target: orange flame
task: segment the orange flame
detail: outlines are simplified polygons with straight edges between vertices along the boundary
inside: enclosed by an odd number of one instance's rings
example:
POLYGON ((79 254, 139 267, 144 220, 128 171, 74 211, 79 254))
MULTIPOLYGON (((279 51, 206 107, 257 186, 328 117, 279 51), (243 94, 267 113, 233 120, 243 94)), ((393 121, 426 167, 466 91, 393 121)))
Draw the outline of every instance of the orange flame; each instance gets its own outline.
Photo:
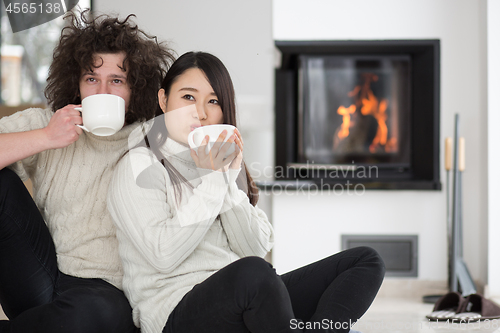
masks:
POLYGON ((376 134, 369 147, 370 152, 375 153, 378 147, 384 148, 385 152, 392 152, 397 151, 397 138, 393 137, 388 140, 387 114, 386 112, 388 105, 387 99, 379 100, 370 88, 370 83, 378 81, 378 76, 370 73, 363 74, 365 80, 363 84, 356 86, 353 90, 348 93, 348 96, 356 99, 356 103, 347 108, 340 106, 337 111, 338 114, 343 116, 343 121, 338 132, 338 138, 341 140, 349 136, 349 127, 351 123, 351 116, 356 110, 356 105, 359 107, 360 111, 363 116, 370 116, 374 117, 378 125, 376 134))
POLYGON ((338 114, 343 116, 343 122, 340 129, 338 133, 338 139, 342 139, 346 138, 349 134, 350 120, 351 114, 353 114, 356 110, 356 106, 353 104, 346 108, 344 106, 340 106, 337 111, 338 114))
POLYGON ((377 98, 373 94, 370 90, 369 97, 371 98, 370 101, 365 103, 366 99, 363 99, 363 103, 362 113, 365 115, 371 115, 377 120, 378 126, 376 135, 371 144, 369 148, 371 153, 375 153, 377 145, 385 146, 387 142, 388 131, 386 122, 387 118, 386 110, 387 108, 387 101, 388 100, 384 99, 379 103, 377 98))

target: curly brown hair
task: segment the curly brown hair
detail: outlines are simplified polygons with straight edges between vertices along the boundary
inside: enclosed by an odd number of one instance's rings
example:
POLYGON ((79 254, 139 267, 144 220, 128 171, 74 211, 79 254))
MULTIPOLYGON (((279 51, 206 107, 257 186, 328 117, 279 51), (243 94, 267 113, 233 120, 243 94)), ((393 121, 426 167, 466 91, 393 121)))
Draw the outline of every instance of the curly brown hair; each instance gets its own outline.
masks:
POLYGON ((163 43, 159 43, 156 37, 148 35, 131 22, 130 18, 136 16, 132 14, 121 20, 104 14, 92 19, 92 13, 88 10, 84 10, 79 16, 71 11, 63 18, 69 21, 67 26, 63 28, 59 42, 54 50, 52 63, 49 69, 45 93, 48 103, 54 112, 59 109, 69 104, 82 104, 79 89, 79 82, 83 70, 91 71, 95 68, 94 57, 95 53, 125 53, 124 68, 127 72, 127 82, 131 89, 130 100, 125 120, 127 124, 150 119, 158 114, 158 106, 157 94, 163 77, 171 64, 175 59, 173 51, 163 43))

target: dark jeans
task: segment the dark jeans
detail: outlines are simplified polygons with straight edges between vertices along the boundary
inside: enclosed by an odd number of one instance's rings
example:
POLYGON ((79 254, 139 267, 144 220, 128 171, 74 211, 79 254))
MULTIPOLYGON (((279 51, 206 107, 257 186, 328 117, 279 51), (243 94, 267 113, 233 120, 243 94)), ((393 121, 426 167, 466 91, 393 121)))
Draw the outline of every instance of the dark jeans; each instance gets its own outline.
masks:
POLYGON ((367 310, 377 294, 385 273, 384 263, 376 251, 367 247, 360 247, 341 252, 322 260, 280 276, 275 271, 271 265, 260 258, 254 257, 243 258, 227 266, 196 286, 184 297, 171 314, 162 333, 191 333, 195 332, 214 333, 267 332, 271 333, 294 332, 349 332, 350 328, 367 310))
POLYGON ((120 333, 136 331, 132 321, 131 308, 123 292, 112 285, 100 279, 84 279, 65 275, 59 271, 54 244, 47 227, 29 193, 17 175, 9 169, 5 168, 0 171, 0 303, 10 321, 0 321, 0 332, 51 332, 92 333, 101 332, 106 333, 115 332, 120 333))

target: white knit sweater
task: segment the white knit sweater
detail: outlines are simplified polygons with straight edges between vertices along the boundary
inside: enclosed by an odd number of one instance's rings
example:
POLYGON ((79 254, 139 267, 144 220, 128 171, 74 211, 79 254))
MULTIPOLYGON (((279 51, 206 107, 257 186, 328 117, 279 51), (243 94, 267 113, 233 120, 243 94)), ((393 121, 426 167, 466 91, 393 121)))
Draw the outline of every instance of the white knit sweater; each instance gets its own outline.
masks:
POLYGON ((158 333, 162 331, 171 312, 187 292, 221 268, 244 256, 263 256, 271 249, 273 242, 272 226, 263 212, 250 204, 247 195, 237 187, 235 180, 240 170, 231 170, 225 173, 197 168, 186 147, 168 139, 161 151, 178 171, 195 187, 192 192, 183 184, 182 199, 177 205, 172 184, 166 170, 146 147, 134 149, 122 159, 115 170, 108 197, 108 207, 117 225, 117 236, 125 273, 123 281, 124 290, 133 308, 134 321, 143 333, 158 333))
MULTIPOLYGON (((131 125, 125 127, 117 133, 108 137, 100 137, 84 132, 77 141, 65 148, 45 151, 22 160, 9 166, 24 180, 32 178, 34 199, 49 229, 55 244, 59 268, 62 273, 85 278, 101 278, 120 288, 123 274, 122 267, 118 252, 118 245, 116 237, 116 229, 106 206, 106 198, 109 184, 116 163, 128 148, 129 133, 138 125, 131 125)), ((45 127, 54 113, 49 109, 28 109, 0 119, 0 133, 7 133, 27 131, 45 127)))

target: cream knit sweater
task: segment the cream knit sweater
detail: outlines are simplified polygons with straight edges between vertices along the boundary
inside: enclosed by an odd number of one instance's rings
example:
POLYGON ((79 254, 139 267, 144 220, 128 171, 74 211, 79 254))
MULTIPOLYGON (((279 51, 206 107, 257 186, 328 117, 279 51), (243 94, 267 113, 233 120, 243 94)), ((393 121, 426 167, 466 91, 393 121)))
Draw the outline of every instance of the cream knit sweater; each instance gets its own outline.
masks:
MULTIPOLYGON (((98 137, 84 131, 77 141, 65 148, 44 151, 8 166, 24 180, 32 178, 34 199, 49 229, 55 244, 59 269, 62 273, 85 278, 101 278, 120 288, 123 274, 121 262, 119 258, 115 227, 106 206, 106 197, 110 180, 116 163, 128 148, 129 133, 138 125, 134 124, 125 127, 114 135, 107 137, 98 137)), ((22 132, 42 128, 48 124, 53 112, 49 109, 28 109, 0 119, 0 133, 22 132)))
POLYGON ((182 199, 177 205, 172 184, 166 170, 146 147, 134 149, 120 161, 115 171, 108 196, 108 207, 117 225, 117 235, 125 273, 123 281, 124 290, 133 308, 134 321, 143 333, 158 333, 162 331, 171 312, 187 292, 221 268, 244 256, 263 256, 271 249, 273 242, 273 230, 265 214, 259 209, 251 205, 246 194, 238 188, 235 181, 240 170, 231 170, 225 173, 197 168, 190 156, 188 149, 169 138, 161 151, 178 171, 195 187, 192 192, 183 184, 182 199))

